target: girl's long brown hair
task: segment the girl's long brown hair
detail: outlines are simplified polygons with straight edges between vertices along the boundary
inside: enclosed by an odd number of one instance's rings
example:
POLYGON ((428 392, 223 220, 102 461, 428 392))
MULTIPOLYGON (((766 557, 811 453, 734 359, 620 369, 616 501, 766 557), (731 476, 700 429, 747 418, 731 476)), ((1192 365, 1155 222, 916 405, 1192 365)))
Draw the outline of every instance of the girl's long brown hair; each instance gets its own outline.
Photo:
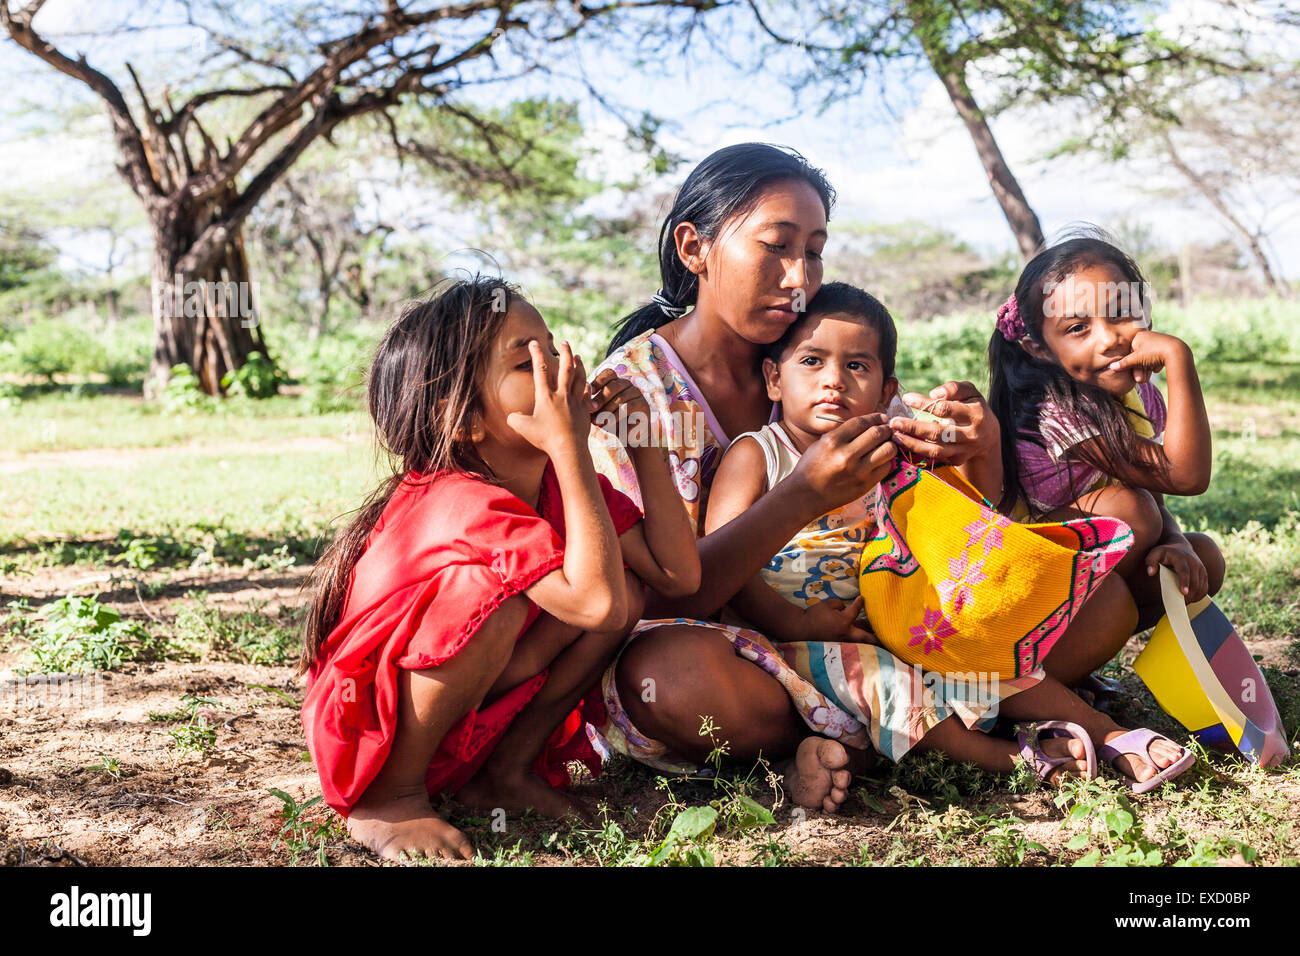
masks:
POLYGON ((511 301, 520 291, 499 278, 476 275, 471 279, 449 280, 437 286, 427 298, 407 305, 382 337, 367 376, 367 407, 374 424, 379 453, 386 458, 392 472, 369 496, 322 555, 304 586, 315 590, 306 624, 298 675, 307 671, 317 660, 324 641, 339 622, 356 565, 365 550, 370 535, 395 492, 406 479, 445 470, 470 472, 493 478, 469 437, 481 408, 478 387, 511 301))

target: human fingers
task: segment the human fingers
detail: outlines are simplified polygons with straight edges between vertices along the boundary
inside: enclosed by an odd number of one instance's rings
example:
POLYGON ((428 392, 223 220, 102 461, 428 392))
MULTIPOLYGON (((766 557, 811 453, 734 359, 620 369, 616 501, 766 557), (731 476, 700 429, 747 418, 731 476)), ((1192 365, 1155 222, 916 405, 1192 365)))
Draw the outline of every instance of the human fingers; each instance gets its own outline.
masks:
POLYGON ((570 388, 570 394, 576 397, 582 396, 586 391, 587 385, 585 368, 581 356, 574 354, 572 357, 572 376, 570 388))
POLYGON ((892 467, 897 454, 897 446, 891 441, 887 441, 874 448, 862 462, 867 471, 866 483, 874 485, 884 478, 892 467))
POLYGON ((604 368, 597 372, 591 380, 590 384, 593 392, 605 387, 608 383, 616 379, 617 375, 612 368, 604 368))
POLYGON ((872 427, 883 422, 886 417, 880 413, 875 413, 870 415, 856 416, 847 419, 821 438, 834 445, 845 445, 850 444, 856 440, 872 427))
POLYGON ((639 392, 633 384, 625 380, 614 379, 616 380, 604 383, 595 398, 597 405, 595 413, 612 410, 634 397, 629 392, 635 391, 639 392))
POLYGON ((861 643, 879 645, 879 640, 873 633, 855 625, 847 630, 844 636, 844 640, 855 643, 861 643))
POLYGON ((974 400, 983 401, 982 393, 971 382, 950 380, 932 389, 927 399, 914 393, 908 393, 903 397, 906 403, 915 407, 922 407, 927 401, 940 400, 964 402, 974 400), (914 397, 920 399, 921 405, 909 400, 914 397))
POLYGON ((962 457, 959 445, 941 443, 920 438, 900 430, 894 430, 893 443, 911 454, 914 459, 924 459, 936 464, 952 464, 962 457))
MULTIPOLYGON (((568 342, 562 342, 559 347, 557 392, 562 395, 567 395, 571 392, 572 378, 574 367, 574 358, 568 342)), ((585 376, 583 380, 585 387, 585 376)))
POLYGON ((1175 551, 1167 550, 1163 556, 1161 562, 1172 569, 1177 577, 1181 593, 1185 596, 1190 595, 1191 577, 1191 571, 1184 556, 1175 551))
POLYGON ((550 390, 547 359, 541 343, 534 339, 529 341, 528 348, 532 364, 535 393, 535 402, 542 402, 550 390))
POLYGON ((841 432, 860 421, 860 431, 850 437, 845 445, 852 455, 865 458, 875 449, 890 439, 893 431, 886 423, 885 414, 879 413, 852 419, 831 433, 839 437, 841 432))
POLYGON ((890 426, 895 436, 905 435, 922 442, 942 447, 974 440, 975 432, 972 426, 940 422, 932 422, 901 418, 890 420, 890 426))

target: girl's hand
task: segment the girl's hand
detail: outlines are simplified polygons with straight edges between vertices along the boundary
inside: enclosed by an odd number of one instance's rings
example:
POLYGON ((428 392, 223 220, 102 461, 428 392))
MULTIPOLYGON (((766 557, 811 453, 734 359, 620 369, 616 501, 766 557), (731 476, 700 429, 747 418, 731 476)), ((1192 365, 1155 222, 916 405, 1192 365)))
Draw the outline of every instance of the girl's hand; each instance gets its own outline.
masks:
POLYGON ((533 340, 528 343, 535 386, 534 405, 531 415, 513 411, 506 417, 507 425, 535 447, 545 452, 552 458, 577 446, 585 448, 590 431, 590 408, 582 359, 573 355, 567 342, 560 344, 556 385, 552 387, 547 364, 547 357, 538 341, 533 340))
POLYGON ((597 374, 588 387, 591 403, 592 420, 600 427, 615 433, 618 426, 621 408, 627 408, 626 418, 631 423, 633 415, 644 415, 648 427, 650 410, 647 400, 637 387, 629 381, 618 377, 612 369, 604 369, 597 374))
POLYGON ((896 443, 919 459, 924 459, 936 465, 960 466, 973 459, 1000 453, 1000 425, 978 389, 972 383, 950 381, 931 390, 929 398, 915 393, 907 393, 902 397, 905 403, 941 418, 950 419, 952 424, 897 417, 888 421, 896 443))
POLYGON ((1184 541, 1175 543, 1160 545, 1150 550, 1146 556, 1147 575, 1156 575, 1159 565, 1170 567, 1178 577, 1181 591, 1187 603, 1194 603, 1208 594, 1208 574, 1204 565, 1191 546, 1184 541))
POLYGON ((805 451, 789 478, 802 481, 814 496, 815 518, 864 495, 888 474, 897 450, 890 440, 891 432, 882 413, 851 418, 820 437, 805 451))
POLYGON ((1148 330, 1139 330, 1130 343, 1131 350, 1129 354, 1111 363, 1109 369, 1113 371, 1132 370, 1134 381, 1140 383, 1149 380, 1168 365, 1176 362, 1182 357, 1190 357, 1190 349, 1183 341, 1173 336, 1148 330))
POLYGON ((878 643, 874 635, 860 625, 864 599, 860 596, 849 604, 837 599, 826 600, 809 606, 802 611, 798 639, 804 641, 838 641, 858 643, 878 643))

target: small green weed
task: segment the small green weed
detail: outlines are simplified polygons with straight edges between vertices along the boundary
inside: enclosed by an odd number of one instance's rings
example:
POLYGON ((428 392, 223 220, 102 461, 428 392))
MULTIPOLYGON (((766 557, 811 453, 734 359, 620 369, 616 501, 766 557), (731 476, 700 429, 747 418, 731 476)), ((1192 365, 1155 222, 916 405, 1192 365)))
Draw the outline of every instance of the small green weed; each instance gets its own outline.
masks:
POLYGON ((159 645, 139 623, 123 620, 119 612, 88 597, 65 597, 53 603, 43 628, 32 638, 26 672, 57 673, 84 673, 113 670, 126 662, 158 654, 159 645))
POLYGON ((181 706, 177 711, 150 713, 147 718, 153 722, 169 722, 179 724, 168 730, 168 734, 173 740, 180 755, 192 752, 205 753, 213 748, 216 742, 215 720, 211 721, 212 708, 223 706, 215 699, 187 693, 181 697, 181 706))
POLYGON ((317 796, 300 804, 289 794, 280 789, 268 788, 268 792, 280 799, 283 805, 279 813, 283 823, 272 845, 272 850, 282 843, 290 855, 291 864, 296 865, 305 854, 314 854, 316 865, 324 867, 329 865, 326 849, 330 841, 341 836, 337 823, 331 818, 321 821, 312 821, 305 819, 305 812, 322 801, 323 796, 317 796))

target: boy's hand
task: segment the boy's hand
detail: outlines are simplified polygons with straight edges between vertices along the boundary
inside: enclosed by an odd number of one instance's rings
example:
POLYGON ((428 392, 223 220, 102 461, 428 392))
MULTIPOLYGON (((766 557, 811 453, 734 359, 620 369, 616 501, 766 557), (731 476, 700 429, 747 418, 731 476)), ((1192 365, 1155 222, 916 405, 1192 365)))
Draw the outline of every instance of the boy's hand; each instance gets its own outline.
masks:
POLYGON ((552 388, 548 371, 548 357, 537 340, 528 343, 535 386, 534 405, 531 415, 513 411, 507 418, 507 424, 531 444, 554 458, 557 453, 565 453, 573 447, 586 447, 590 429, 590 417, 584 368, 581 359, 573 355, 567 342, 560 344, 556 385, 552 388))
POLYGON ((1131 350, 1129 354, 1111 363, 1109 367, 1112 371, 1131 370, 1135 381, 1139 383, 1149 380, 1168 365, 1178 361, 1180 357, 1190 357, 1190 350, 1184 342, 1174 336, 1147 330, 1140 330, 1135 335, 1130 345, 1131 350))
POLYGON ((861 626, 860 616, 863 608, 863 600, 860 596, 849 604, 837 599, 826 600, 809 606, 802 613, 800 641, 839 641, 878 644, 875 636, 861 626))
POLYGON ((592 420, 601 427, 612 432, 617 427, 620 408, 626 408, 628 420, 634 414, 644 415, 648 426, 650 410, 647 400, 637 387, 629 381, 618 377, 612 369, 604 369, 598 373, 588 386, 590 398, 592 420), (612 418, 604 418, 606 412, 612 418), (614 428, 605 428, 612 424, 614 428))
POLYGON ((1208 574, 1204 565, 1190 545, 1184 542, 1160 545, 1148 551, 1146 558, 1147 575, 1156 575, 1159 565, 1169 566, 1178 576, 1180 589, 1185 598, 1186 603, 1194 603, 1208 594, 1208 574))

